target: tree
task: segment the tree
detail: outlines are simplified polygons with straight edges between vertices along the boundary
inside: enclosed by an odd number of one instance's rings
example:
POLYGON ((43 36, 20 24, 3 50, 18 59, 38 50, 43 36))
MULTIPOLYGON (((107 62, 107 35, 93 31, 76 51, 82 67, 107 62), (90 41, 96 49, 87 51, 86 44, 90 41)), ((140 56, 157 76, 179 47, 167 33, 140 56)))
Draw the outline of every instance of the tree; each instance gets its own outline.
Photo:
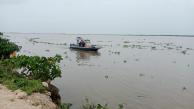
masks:
POLYGON ((5 59, 10 57, 10 54, 16 51, 19 51, 20 50, 19 46, 14 43, 9 41, 8 39, 3 39, 5 38, 0 37, 0 58, 3 59, 1 58, 5 59))

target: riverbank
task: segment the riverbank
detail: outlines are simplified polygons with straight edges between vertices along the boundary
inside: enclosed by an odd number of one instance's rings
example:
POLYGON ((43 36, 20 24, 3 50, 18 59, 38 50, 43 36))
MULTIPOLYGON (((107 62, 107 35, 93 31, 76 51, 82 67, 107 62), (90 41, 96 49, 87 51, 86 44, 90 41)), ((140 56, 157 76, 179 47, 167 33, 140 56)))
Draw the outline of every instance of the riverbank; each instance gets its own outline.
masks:
POLYGON ((12 91, 8 89, 4 86, 0 84, 0 105, 1 109, 57 109, 57 105, 53 103, 49 95, 37 93, 34 93, 30 95, 28 95, 24 92, 20 90, 12 91))
POLYGON ((57 77, 61 77, 61 72, 60 68, 58 64, 62 59, 61 56, 57 55, 54 57, 42 57, 36 56, 16 55, 12 56, 11 54, 15 53, 21 49, 21 47, 12 42, 8 41, 10 40, 2 37, 1 35, 0 40, 0 105, 1 109, 56 109, 60 107, 61 106, 60 97, 60 96, 57 89, 54 85, 50 84, 51 81, 57 77), (46 82, 49 81, 49 83, 46 82))

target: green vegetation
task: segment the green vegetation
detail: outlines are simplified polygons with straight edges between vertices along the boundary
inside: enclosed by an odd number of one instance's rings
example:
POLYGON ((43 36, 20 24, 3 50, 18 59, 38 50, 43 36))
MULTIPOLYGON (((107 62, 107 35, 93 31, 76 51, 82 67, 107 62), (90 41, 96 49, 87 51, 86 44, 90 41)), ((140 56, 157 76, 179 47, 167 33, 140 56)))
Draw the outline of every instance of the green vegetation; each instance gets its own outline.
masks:
POLYGON ((85 109, 109 109, 107 105, 108 104, 103 105, 99 104, 95 105, 96 104, 84 104, 82 108, 85 109))
POLYGON ((2 84, 6 85, 9 89, 14 90, 20 89, 24 91, 28 94, 30 94, 34 92, 42 92, 46 89, 42 86, 42 84, 40 80, 30 80, 25 77, 21 75, 17 74, 17 72, 14 72, 8 65, 7 67, 0 65, 0 84, 2 84))
MULTIPOLYGON (((82 105, 82 109, 110 109, 108 106, 108 104, 100 105, 102 104, 95 104, 88 100, 90 99, 86 98, 85 99, 85 100, 83 104, 82 105)), ((123 104, 119 104, 118 107, 118 109, 124 109, 124 105, 123 104)))
POLYGON ((85 101, 82 106, 82 109, 108 109, 108 104, 103 105, 99 104, 95 104, 91 102, 90 102, 88 98, 85 98, 85 101))
POLYGON ((122 43, 132 43, 129 41, 125 41, 122 43))
POLYGON ((0 35, 3 35, 2 31, 1 33, 0 31, 0 35))
POLYGON ((70 103, 64 103, 60 104, 59 108, 60 106, 60 109, 71 109, 69 108, 73 105, 70 103))
POLYGON ((9 41, 8 39, 3 39, 5 38, 0 37, 0 58, 3 59, 9 58, 10 54, 16 51, 19 51, 20 47, 19 49, 19 46, 14 43, 9 41))
POLYGON ((67 43, 54 43, 41 41, 38 41, 36 40, 41 38, 33 38, 29 39, 30 42, 37 43, 47 44, 56 45, 67 45, 67 43))
POLYGON ((23 70, 19 73, 22 75, 30 79, 40 79, 42 81, 52 80, 56 78, 61 76, 61 72, 60 68, 58 64, 62 59, 60 55, 56 55, 55 57, 46 57, 32 56, 28 56, 23 55, 15 57, 8 59, 4 59, 6 60, 1 61, 1 64, 5 66, 9 66, 13 69, 21 69, 23 70))
POLYGON ((12 42, 11 42, 7 39, 5 39, 0 37, 0 54, 1 58, 0 63, 0 83, 6 85, 9 89, 14 90, 20 89, 30 94, 34 92, 42 92, 46 90, 43 86, 42 83, 42 81, 52 80, 56 78, 61 76, 61 71, 58 64, 62 59, 61 56, 57 55, 54 57, 47 57, 31 56, 27 56, 23 55, 15 57, 9 57, 12 52, 19 51, 19 46, 12 42))

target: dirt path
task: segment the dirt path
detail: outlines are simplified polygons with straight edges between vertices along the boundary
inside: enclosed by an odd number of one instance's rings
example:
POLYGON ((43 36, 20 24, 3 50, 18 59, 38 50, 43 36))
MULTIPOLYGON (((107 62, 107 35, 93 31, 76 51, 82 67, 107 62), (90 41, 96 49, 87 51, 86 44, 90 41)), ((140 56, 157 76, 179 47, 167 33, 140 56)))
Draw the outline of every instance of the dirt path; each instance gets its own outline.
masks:
POLYGON ((0 109, 57 109, 56 105, 53 103, 49 96, 43 94, 37 93, 35 93, 29 96, 27 96, 27 94, 19 90, 14 91, 14 92, 9 90, 4 86, 0 84, 0 109))

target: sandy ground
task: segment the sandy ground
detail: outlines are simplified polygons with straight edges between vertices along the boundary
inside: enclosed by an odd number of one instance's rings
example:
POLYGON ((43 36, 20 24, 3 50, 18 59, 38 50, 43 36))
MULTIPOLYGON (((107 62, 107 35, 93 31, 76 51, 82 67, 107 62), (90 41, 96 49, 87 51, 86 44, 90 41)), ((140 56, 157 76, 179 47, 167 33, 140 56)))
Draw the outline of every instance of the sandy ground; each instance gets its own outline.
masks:
POLYGON ((32 94, 32 95, 29 96, 28 97, 26 93, 21 91, 22 90, 18 90, 14 91, 15 92, 9 90, 4 86, 0 84, 0 109, 57 109, 56 105, 53 103, 49 96, 43 94, 37 93, 32 94))

